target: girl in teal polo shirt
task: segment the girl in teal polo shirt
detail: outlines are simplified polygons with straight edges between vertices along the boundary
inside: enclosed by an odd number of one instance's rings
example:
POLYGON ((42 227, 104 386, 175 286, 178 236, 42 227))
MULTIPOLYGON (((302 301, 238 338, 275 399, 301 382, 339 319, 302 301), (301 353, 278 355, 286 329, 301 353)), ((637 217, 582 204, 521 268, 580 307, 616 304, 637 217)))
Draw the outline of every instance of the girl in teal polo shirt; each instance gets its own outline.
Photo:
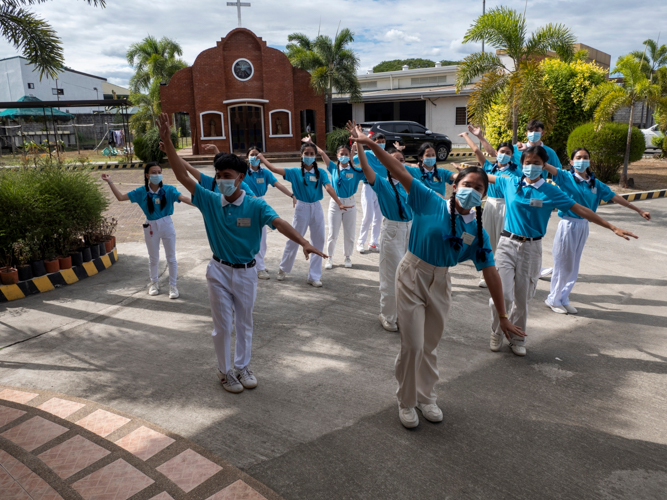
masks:
POLYGON ((175 248, 176 238, 175 231, 171 217, 174 210, 174 203, 183 202, 190 204, 190 199, 184 196, 173 186, 162 184, 162 168, 155 162, 147 163, 144 170, 145 185, 125 194, 121 193, 111 180, 110 174, 102 174, 102 180, 107 182, 118 201, 130 201, 138 204, 146 216, 146 220, 143 225, 145 241, 149 256, 149 274, 150 278, 149 295, 159 295, 158 275, 160 246, 161 240, 165 251, 169 272, 169 299, 175 299, 179 297, 177 286, 177 264, 175 248))
MULTIPOLYGON (((326 170, 319 169, 316 160, 317 147, 311 143, 304 143, 301 148, 301 166, 297 168, 285 168, 266 163, 267 167, 274 173, 282 176, 291 183, 292 190, 297 201, 292 226, 303 236, 310 228, 311 244, 321 252, 324 247, 325 224, 321 203, 324 188, 343 212, 351 207, 342 203, 330 183, 326 170)), ((299 245, 290 240, 286 244, 277 279, 283 281, 287 273, 291 272, 299 245)), ((322 260, 320 256, 314 254, 310 263, 307 283, 315 287, 321 287, 322 260)))
MULTIPOLYGON (((637 238, 634 234, 616 227, 606 221, 589 209, 577 203, 557 187, 543 180, 543 169, 549 158, 547 152, 540 146, 531 146, 523 152, 521 158, 523 174, 521 178, 513 177, 490 176, 490 181, 495 183, 498 191, 506 199, 506 213, 504 229, 498 244, 496 256, 496 266, 502 279, 505 307, 509 312, 509 319, 525 331, 527 322, 528 304, 535 293, 540 273, 542 258, 542 239, 546 232, 552 210, 556 208, 565 212, 569 211, 610 230, 626 240, 630 237, 637 238)), ((502 348, 503 338, 497 309, 492 307, 493 320, 490 347, 492 351, 498 351, 502 348)), ((515 355, 526 356, 525 337, 512 335, 510 339, 510 348, 515 355)))
MULTIPOLYGON (((579 267, 583 250, 589 234, 588 220, 571 211, 560 210, 557 215, 561 218, 553 241, 553 273, 550 286, 550 293, 545 302, 554 312, 562 314, 577 314, 577 309, 569 304, 569 296, 577 280, 579 267)), ((598 180, 590 169, 590 153, 584 148, 578 148, 572 152, 570 161, 571 167, 569 171, 559 169, 547 164, 545 168, 551 173, 555 184, 582 206, 596 212, 601 202, 613 202, 634 210, 646 220, 650 220, 650 213, 640 209, 612 191, 607 185, 598 180)))
POLYGON ((509 322, 502 301, 502 287, 489 246, 488 237, 482 228, 479 205, 486 191, 488 180, 483 170, 477 167, 471 167, 459 173, 453 185, 453 194, 449 202, 410 175, 400 160, 379 148, 359 130, 348 124, 354 140, 363 145, 369 146, 392 175, 409 194, 407 204, 413 214, 408 251, 399 266, 396 276, 396 297, 402 347, 396 360, 395 373, 399 386, 397 393, 400 421, 407 428, 417 427, 419 421, 415 408, 419 409, 427 420, 434 422, 442 421, 444 415, 436 403, 435 385, 438 380, 436 348, 446 327, 451 300, 451 282, 449 268, 465 260, 472 260, 478 270, 484 270, 490 293, 497 303, 503 331, 522 336, 522 330, 509 322), (471 210, 477 206, 477 212, 471 210))
POLYGON ((436 165, 436 154, 435 149, 431 143, 423 143, 420 147, 417 154, 418 160, 418 166, 407 166, 407 171, 416 179, 421 181, 427 186, 444 197, 446 190, 446 186, 453 183, 452 176, 452 172, 446 169, 438 169, 436 165))

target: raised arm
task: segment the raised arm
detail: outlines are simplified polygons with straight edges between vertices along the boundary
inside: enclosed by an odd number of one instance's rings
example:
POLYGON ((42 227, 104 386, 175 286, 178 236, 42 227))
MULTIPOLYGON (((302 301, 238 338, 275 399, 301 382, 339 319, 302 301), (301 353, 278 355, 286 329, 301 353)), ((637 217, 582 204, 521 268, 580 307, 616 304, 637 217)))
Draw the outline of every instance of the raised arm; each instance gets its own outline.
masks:
POLYGON ((263 164, 272 172, 276 174, 280 175, 284 177, 285 175, 285 170, 283 167, 279 167, 275 166, 271 163, 264 157, 262 153, 259 153, 258 157, 263 164))
MULTIPOLYGON (((186 161, 179 156, 178 158, 184 168, 186 168, 189 174, 193 176, 197 182, 201 182, 201 174, 199 170, 191 165, 186 161)), ((164 141, 159 141, 159 149, 165 153, 166 153, 166 149, 164 141)), ((204 145, 205 151, 207 147, 208 148, 215 148, 215 154, 217 154, 218 150, 216 146, 210 145, 204 145)))
MULTIPOLYGON (((411 174, 407 171, 402 163, 389 153, 383 149, 359 130, 354 122, 348 122, 347 128, 351 133, 351 139, 355 141, 358 145, 358 155, 361 161, 363 146, 368 146, 373 152, 378 159, 391 174, 393 178, 399 181, 409 194, 413 178, 411 174)), ((372 182, 367 175, 367 181, 372 182)))
POLYGON ((321 157, 325 165, 329 165, 330 161, 330 159, 324 150, 323 150, 318 146, 314 143, 312 141, 310 135, 306 137, 302 138, 302 142, 305 143, 313 144, 316 148, 317 152, 321 157))
POLYGON ((101 179, 106 182, 107 182, 112 192, 115 196, 118 201, 128 201, 129 197, 127 193, 121 193, 111 180, 110 175, 105 173, 101 175, 101 179))
POLYGON ((619 228, 613 225, 601 217, 591 210, 579 204, 575 203, 570 209, 574 213, 600 226, 611 230, 618 236, 627 240, 631 237, 637 239, 637 236, 630 232, 619 228))
POLYGON ((178 196, 179 201, 191 206, 194 206, 191 201, 191 197, 188 197, 182 194, 178 196))
POLYGON ((481 127, 475 127, 471 125, 468 125, 468 129, 470 133, 474 135, 481 142, 482 146, 487 153, 493 157, 497 157, 497 152, 486 139, 483 135, 481 127))
POLYGON ((553 177, 557 177, 560 169, 557 168, 547 163, 545 163, 543 168, 549 172, 553 177))
POLYGON ((646 220, 650 220, 651 218, 650 213, 642 210, 638 207, 632 204, 619 195, 617 193, 610 201, 635 211, 646 220))
POLYGON ((483 153, 470 137, 468 132, 464 132, 458 135, 464 139, 475 155, 479 163, 483 166, 486 160, 483 153))
POLYGON ((183 161, 179 158, 170 138, 171 130, 169 116, 165 113, 161 113, 156 121, 161 139, 164 144, 168 159, 174 173, 178 181, 189 191, 194 194, 197 184, 194 178, 189 175, 187 170, 183 163, 188 163, 183 161))

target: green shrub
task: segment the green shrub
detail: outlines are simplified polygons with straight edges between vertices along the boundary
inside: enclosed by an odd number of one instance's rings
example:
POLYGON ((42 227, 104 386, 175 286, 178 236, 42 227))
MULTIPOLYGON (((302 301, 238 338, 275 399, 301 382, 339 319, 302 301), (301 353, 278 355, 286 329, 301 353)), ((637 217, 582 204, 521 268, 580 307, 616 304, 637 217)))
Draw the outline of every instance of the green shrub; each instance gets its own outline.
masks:
POLYGON ((332 132, 328 133, 326 137, 326 149, 328 152, 335 153, 337 149, 340 145, 345 145, 349 147, 349 143, 350 133, 345 129, 338 128, 334 128, 332 132))
MULTIPOLYGON (((142 162, 161 162, 167 156, 163 152, 159 150, 159 146, 160 140, 158 128, 153 127, 144 134, 135 138, 133 143, 134 147, 134 153, 142 162)), ((171 133, 171 140, 176 148, 178 141, 178 135, 172 128, 171 133)))
MULTIPOLYGON (((599 179, 604 183, 616 181, 619 169, 623 166, 627 139, 628 125, 619 123, 605 123, 598 132, 592 122, 578 127, 570 134, 567 144, 567 151, 569 156, 576 148, 585 147, 591 153, 591 167, 599 179)), ((645 142, 644 135, 637 127, 633 127, 631 136, 630 155, 629 161, 634 162, 642 159, 645 148, 645 142)))
POLYGON ((660 149, 662 157, 667 156, 667 136, 663 134, 659 134, 653 137, 652 137, 651 141, 652 145, 660 149))

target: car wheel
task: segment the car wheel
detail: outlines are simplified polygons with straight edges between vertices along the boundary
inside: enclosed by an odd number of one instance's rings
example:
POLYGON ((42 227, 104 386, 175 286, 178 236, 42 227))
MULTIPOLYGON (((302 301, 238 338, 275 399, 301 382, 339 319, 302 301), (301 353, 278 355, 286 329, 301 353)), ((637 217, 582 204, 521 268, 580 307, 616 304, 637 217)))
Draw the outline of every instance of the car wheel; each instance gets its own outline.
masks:
POLYGON ((442 144, 441 144, 437 146, 437 152, 436 150, 437 160, 440 161, 444 161, 447 159, 450 152, 446 145, 442 144))

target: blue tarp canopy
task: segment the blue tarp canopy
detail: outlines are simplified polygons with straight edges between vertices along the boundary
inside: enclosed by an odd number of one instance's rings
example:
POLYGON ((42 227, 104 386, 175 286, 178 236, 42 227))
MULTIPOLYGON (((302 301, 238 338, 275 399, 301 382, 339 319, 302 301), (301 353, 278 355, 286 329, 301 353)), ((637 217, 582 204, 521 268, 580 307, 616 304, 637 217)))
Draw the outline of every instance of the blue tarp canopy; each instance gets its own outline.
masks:
MULTIPOLYGON (((14 108, 6 109, 0 113, 0 118, 8 118, 13 120, 33 118, 46 118, 48 121, 53 115, 53 119, 59 121, 68 121, 74 119, 74 115, 50 107, 42 108, 44 107, 27 108, 21 107, 23 108, 14 108)), ((39 99, 32 96, 23 96, 17 102, 43 102, 39 99)))

